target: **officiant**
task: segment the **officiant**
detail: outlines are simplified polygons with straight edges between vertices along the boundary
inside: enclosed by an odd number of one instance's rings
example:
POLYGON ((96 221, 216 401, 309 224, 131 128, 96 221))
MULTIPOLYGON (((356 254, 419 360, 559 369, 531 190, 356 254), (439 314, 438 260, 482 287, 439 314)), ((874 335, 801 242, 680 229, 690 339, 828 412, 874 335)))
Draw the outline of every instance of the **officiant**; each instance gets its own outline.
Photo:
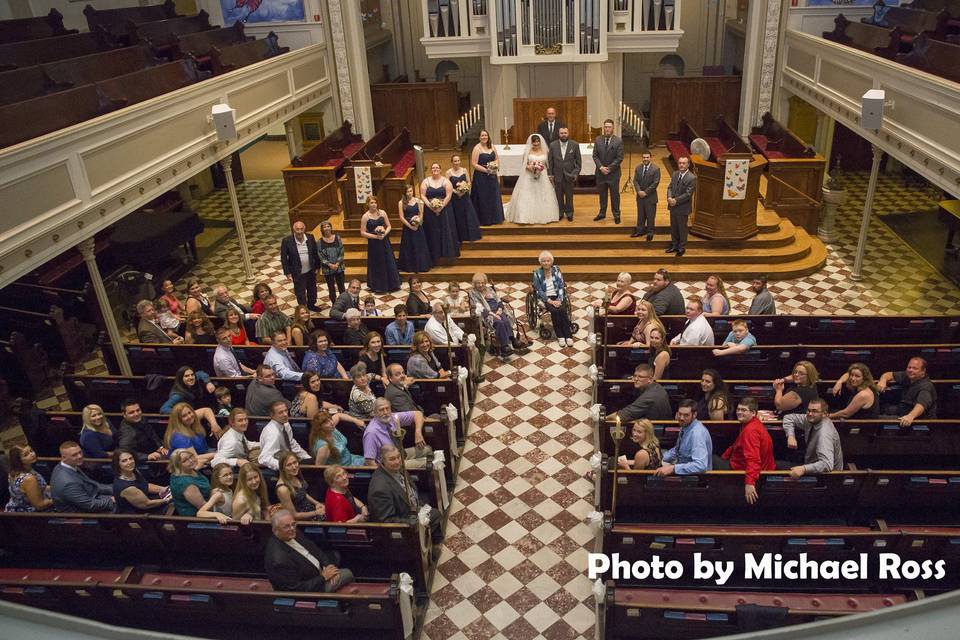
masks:
POLYGON ((546 109, 545 118, 538 127, 536 132, 542 137, 548 147, 555 141, 559 139, 559 130, 566 125, 557 118, 556 108, 550 107, 546 109))
POLYGON ((568 221, 573 221, 574 210, 573 205, 573 193, 575 183, 581 171, 582 161, 579 144, 569 138, 569 131, 567 127, 561 125, 558 130, 559 138, 549 144, 548 170, 556 192, 559 209, 559 220, 563 220, 565 215, 568 221))

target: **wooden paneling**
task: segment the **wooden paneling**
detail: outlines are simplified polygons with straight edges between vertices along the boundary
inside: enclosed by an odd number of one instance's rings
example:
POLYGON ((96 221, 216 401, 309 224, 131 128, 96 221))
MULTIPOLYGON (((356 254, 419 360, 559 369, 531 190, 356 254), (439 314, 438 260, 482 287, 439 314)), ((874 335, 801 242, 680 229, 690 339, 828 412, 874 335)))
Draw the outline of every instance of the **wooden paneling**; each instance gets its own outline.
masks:
POLYGON ((669 132, 678 130, 681 118, 685 118, 695 130, 705 130, 713 127, 716 116, 723 115, 728 122, 734 123, 739 120, 741 78, 737 76, 708 76, 704 77, 655 77, 651 79, 651 139, 654 144, 662 144, 669 132))
POLYGON ((546 109, 553 106, 557 111, 557 118, 568 126, 571 139, 580 142, 591 142, 592 140, 587 133, 587 108, 586 97, 577 96, 575 97, 540 98, 515 98, 513 102, 513 111, 514 123, 511 133, 511 143, 524 142, 528 136, 536 132, 538 126, 544 120, 546 109))
POLYGON ((759 195, 759 180, 766 162, 760 155, 738 154, 731 153, 724 156, 724 159, 751 158, 747 182, 746 197, 742 200, 723 200, 725 164, 703 161, 697 155, 691 158, 697 177, 697 188, 695 194, 695 214, 690 227, 690 233, 713 240, 742 240, 757 234, 757 202, 759 195))
POLYGON ((457 85, 453 82, 390 83, 370 85, 375 125, 378 131, 389 124, 406 128, 410 131, 413 142, 426 148, 439 148, 450 149, 455 147, 456 141, 455 125, 459 115, 457 108, 457 85))

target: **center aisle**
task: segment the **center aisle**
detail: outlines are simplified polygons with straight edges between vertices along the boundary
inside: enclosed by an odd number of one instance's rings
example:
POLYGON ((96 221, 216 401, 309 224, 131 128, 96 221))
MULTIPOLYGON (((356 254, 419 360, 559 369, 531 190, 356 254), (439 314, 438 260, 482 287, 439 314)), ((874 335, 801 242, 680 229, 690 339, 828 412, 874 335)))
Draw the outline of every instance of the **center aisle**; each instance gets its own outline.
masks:
MULTIPOLYGON (((593 532, 584 520, 592 509, 592 483, 585 479, 593 449, 593 434, 589 413, 591 383, 588 377, 589 353, 586 338, 586 315, 582 310, 573 316, 581 328, 574 347, 560 349, 555 342, 537 340, 528 355, 512 357, 506 364, 496 358, 486 358, 485 381, 480 387, 454 491, 443 549, 434 580, 422 637, 432 640, 506 638, 513 640, 592 638, 595 621, 591 584, 585 574, 588 550, 592 550, 593 532)), ((571 295, 574 309, 585 309, 589 301, 585 291, 573 291, 571 295)), ((509 292, 516 311, 522 309, 523 289, 509 292)))

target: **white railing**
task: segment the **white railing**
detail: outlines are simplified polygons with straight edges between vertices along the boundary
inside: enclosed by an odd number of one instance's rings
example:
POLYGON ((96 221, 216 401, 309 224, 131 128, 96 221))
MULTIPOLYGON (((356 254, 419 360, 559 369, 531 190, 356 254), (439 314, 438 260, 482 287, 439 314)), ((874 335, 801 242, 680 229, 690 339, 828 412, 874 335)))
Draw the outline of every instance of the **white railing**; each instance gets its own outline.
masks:
POLYGON ((481 109, 481 105, 477 104, 459 117, 455 125, 456 135, 458 143, 462 143, 467 134, 471 132, 474 127, 482 121, 481 109))

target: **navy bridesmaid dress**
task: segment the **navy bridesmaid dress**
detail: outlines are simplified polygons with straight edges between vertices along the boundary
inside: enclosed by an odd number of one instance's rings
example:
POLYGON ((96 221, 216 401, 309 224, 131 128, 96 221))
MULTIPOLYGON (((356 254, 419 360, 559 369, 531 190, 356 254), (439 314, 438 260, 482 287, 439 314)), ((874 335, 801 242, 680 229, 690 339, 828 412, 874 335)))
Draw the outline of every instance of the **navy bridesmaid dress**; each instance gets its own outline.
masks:
POLYGON ((456 188, 458 184, 469 181, 465 172, 462 176, 450 176, 449 179, 454 188, 454 193, 451 201, 459 239, 462 242, 470 242, 479 240, 482 236, 478 219, 470 194, 461 197, 456 194, 456 188))
MULTIPOLYGON (((424 207, 424 228, 432 259, 434 263, 444 258, 455 258, 460 256, 459 243, 453 218, 452 206, 448 204, 438 214, 428 207, 424 207)), ((445 187, 433 187, 428 182, 424 199, 426 203, 435 198, 442 201, 446 195, 445 187)))
MULTIPOLYGON (((388 293, 400 289, 400 278, 392 247, 388 236, 380 240, 368 238, 367 281, 368 288, 377 293, 388 293)), ((386 222, 384 216, 367 219, 366 228, 367 233, 374 233, 376 228, 380 226, 385 226, 386 222)))
MULTIPOLYGON (((504 214, 499 182, 496 175, 474 170, 473 176, 473 186, 471 194, 471 198, 481 226, 497 225, 504 222, 504 214)), ((496 153, 492 152, 480 152, 477 164, 484 166, 489 162, 496 159, 496 153)))
MULTIPOLYGON (((399 266, 401 271, 417 273, 429 271, 433 264, 425 230, 422 223, 425 216, 430 214, 426 210, 421 218, 421 225, 415 232, 404 225, 399 253, 399 266)), ((414 216, 420 215, 418 203, 414 202, 403 206, 404 216, 408 221, 414 216)))

